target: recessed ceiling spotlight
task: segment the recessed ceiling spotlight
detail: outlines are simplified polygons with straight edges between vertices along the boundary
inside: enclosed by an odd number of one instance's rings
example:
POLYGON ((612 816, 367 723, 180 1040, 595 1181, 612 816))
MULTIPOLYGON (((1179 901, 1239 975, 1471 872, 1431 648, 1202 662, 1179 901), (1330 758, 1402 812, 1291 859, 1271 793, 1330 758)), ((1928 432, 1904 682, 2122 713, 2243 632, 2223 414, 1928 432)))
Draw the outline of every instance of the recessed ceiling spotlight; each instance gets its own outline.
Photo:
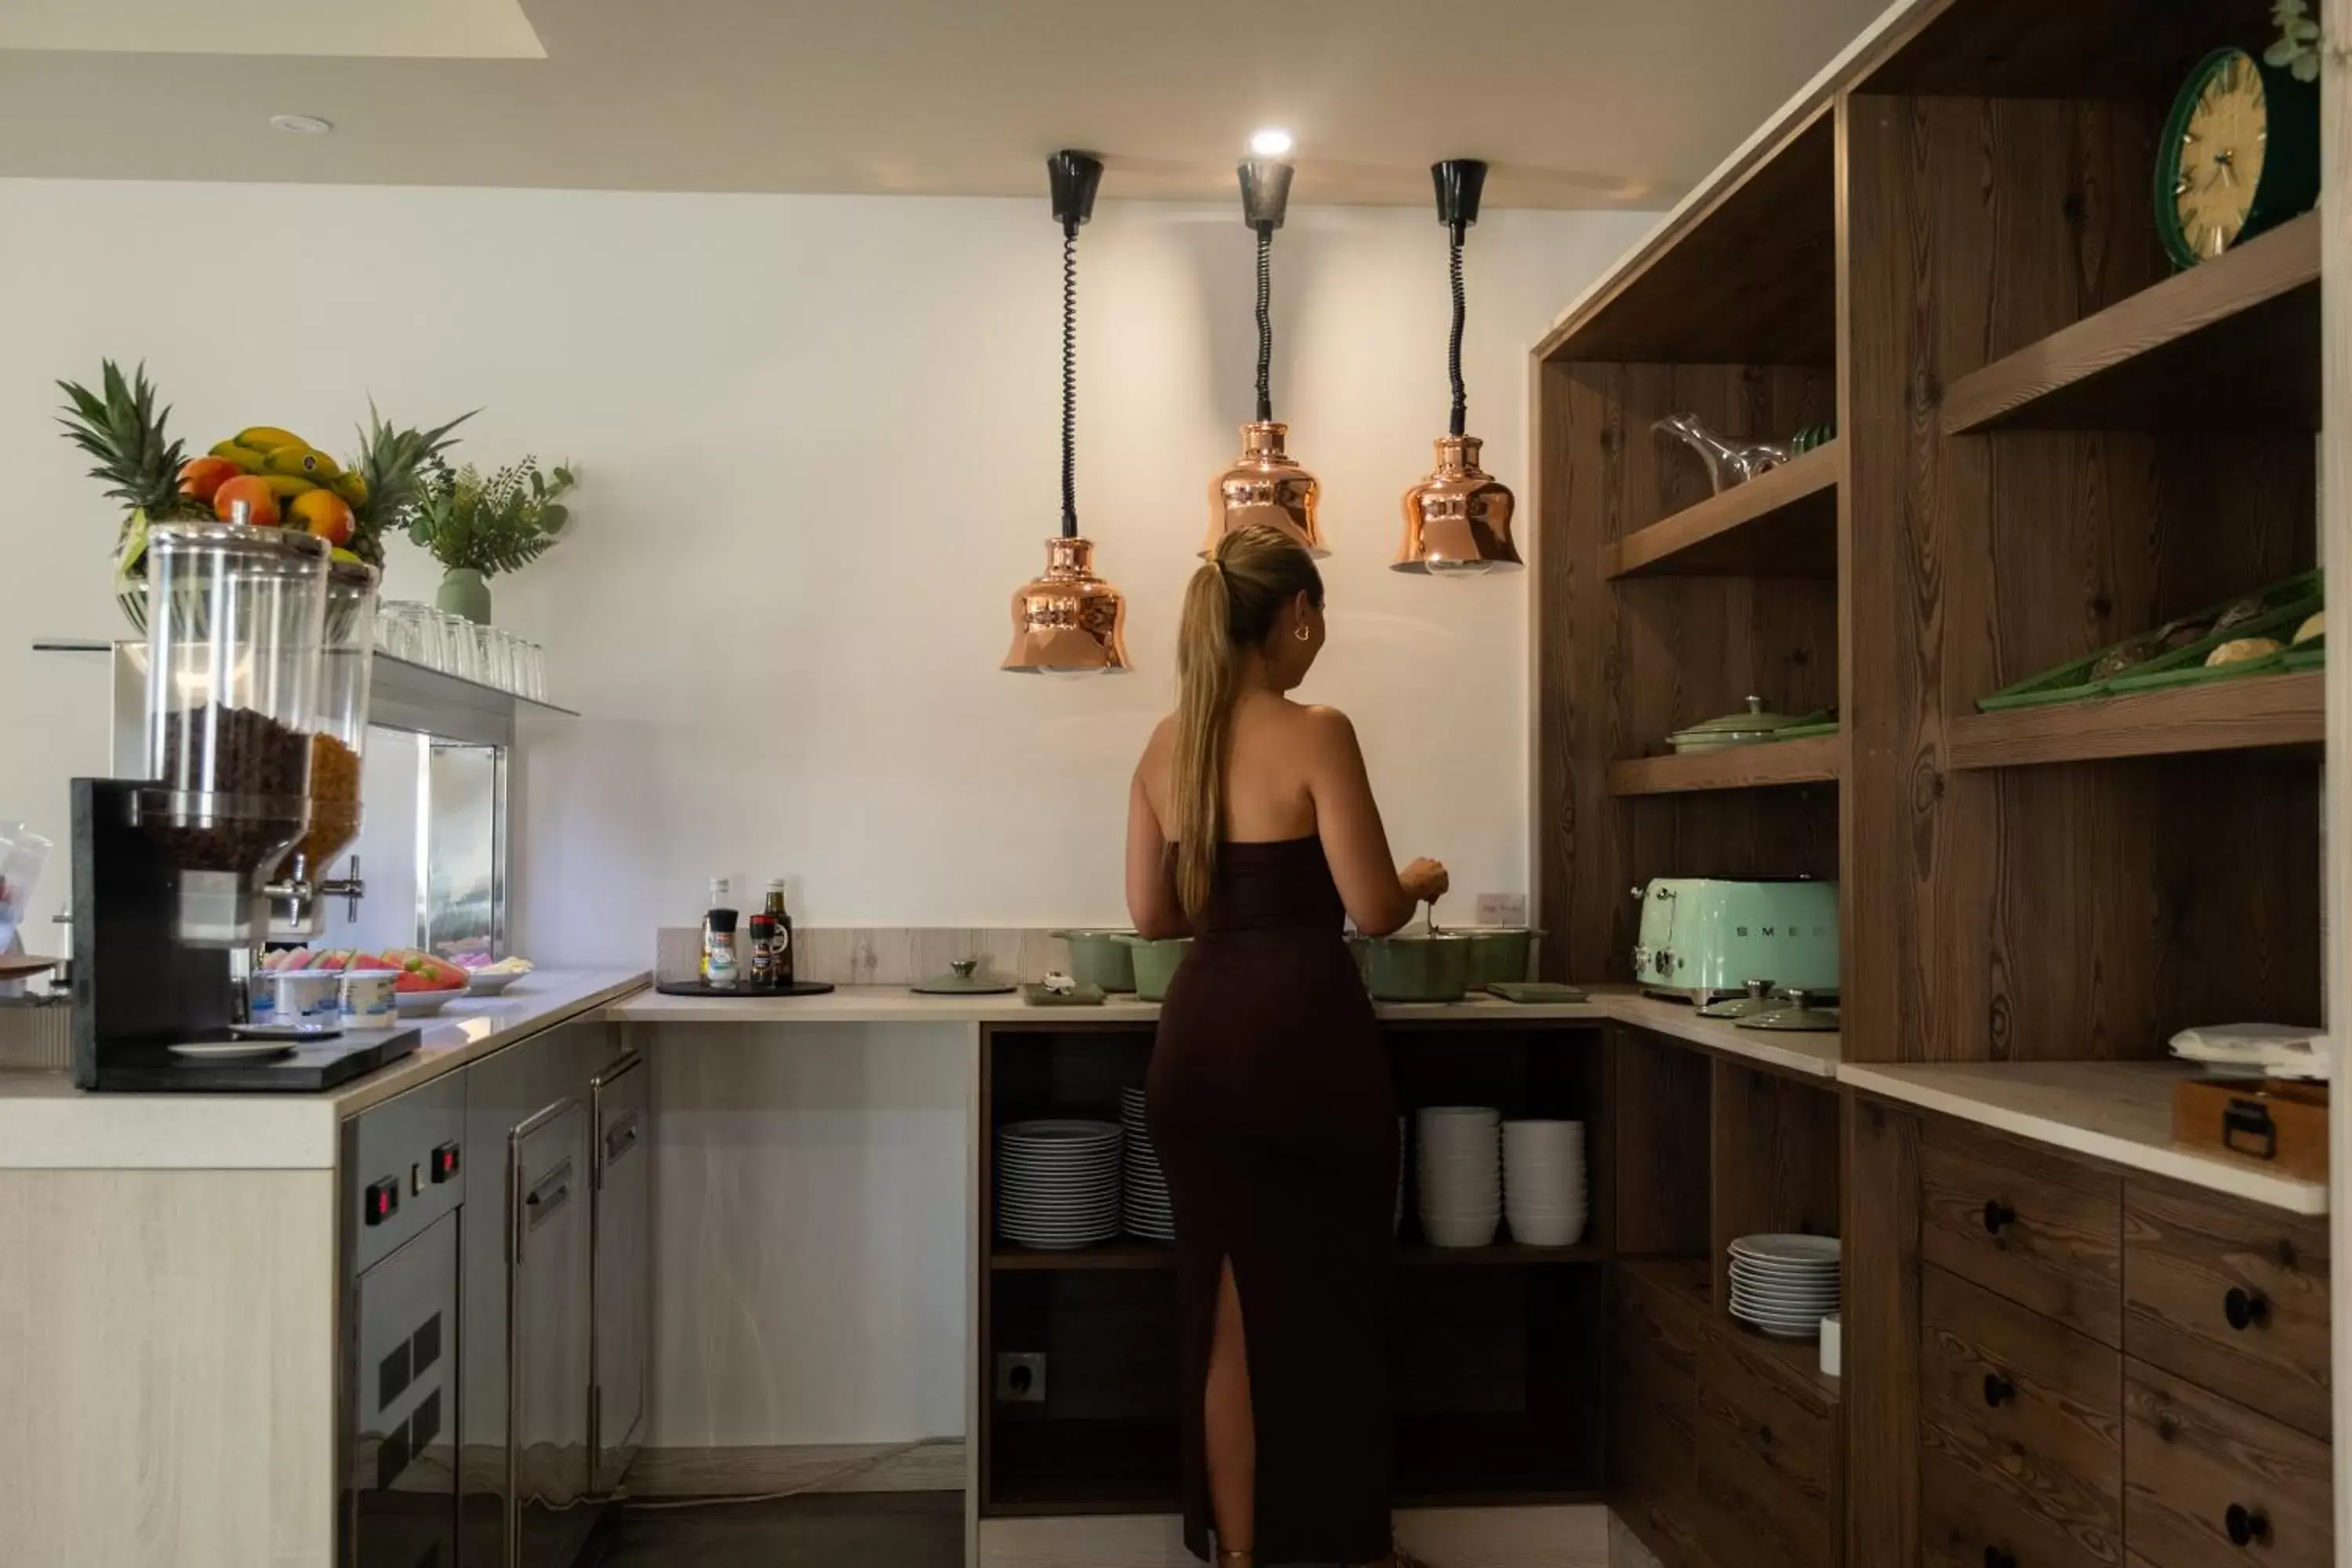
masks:
POLYGON ((330 132, 333 129, 332 122, 310 114, 276 114, 269 121, 270 125, 279 132, 299 135, 319 135, 330 132))
POLYGON ((1269 158, 1284 156, 1293 149, 1294 142, 1291 133, 1286 130, 1270 128, 1256 132, 1250 139, 1249 149, 1254 155, 1269 158))

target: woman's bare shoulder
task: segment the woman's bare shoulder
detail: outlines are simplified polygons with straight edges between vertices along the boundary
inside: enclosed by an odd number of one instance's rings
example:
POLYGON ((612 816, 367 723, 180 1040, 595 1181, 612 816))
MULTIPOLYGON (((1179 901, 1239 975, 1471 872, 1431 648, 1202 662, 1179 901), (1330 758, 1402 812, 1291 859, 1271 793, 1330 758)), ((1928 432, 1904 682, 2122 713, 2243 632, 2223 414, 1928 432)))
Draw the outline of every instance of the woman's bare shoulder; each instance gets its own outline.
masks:
POLYGON ((1357 746, 1354 726, 1343 710, 1328 706, 1300 704, 1286 704, 1290 710, 1290 721, 1305 742, 1319 750, 1328 748, 1351 751, 1357 746))

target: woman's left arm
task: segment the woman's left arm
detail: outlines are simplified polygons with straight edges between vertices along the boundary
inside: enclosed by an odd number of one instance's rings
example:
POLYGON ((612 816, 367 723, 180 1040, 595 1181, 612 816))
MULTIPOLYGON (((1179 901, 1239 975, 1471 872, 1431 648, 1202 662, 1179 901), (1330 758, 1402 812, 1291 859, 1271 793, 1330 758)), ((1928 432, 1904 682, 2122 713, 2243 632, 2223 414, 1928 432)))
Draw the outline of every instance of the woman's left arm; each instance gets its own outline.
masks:
POLYGON ((1176 889, 1170 847, 1144 786, 1140 764, 1131 784, 1126 854, 1126 890, 1130 918, 1140 936, 1152 939, 1191 935, 1176 889))

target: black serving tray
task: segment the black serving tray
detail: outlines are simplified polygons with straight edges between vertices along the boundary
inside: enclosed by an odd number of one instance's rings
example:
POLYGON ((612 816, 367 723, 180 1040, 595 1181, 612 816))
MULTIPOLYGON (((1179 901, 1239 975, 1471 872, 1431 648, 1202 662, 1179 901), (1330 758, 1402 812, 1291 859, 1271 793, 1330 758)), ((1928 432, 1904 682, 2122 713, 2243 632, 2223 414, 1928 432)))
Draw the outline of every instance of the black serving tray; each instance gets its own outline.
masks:
POLYGON ((756 986, 746 984, 716 989, 700 979, 658 983, 656 987, 656 993, 667 995, 740 998, 748 997, 783 997, 822 994, 833 992, 835 988, 831 983, 796 982, 788 986, 756 986))

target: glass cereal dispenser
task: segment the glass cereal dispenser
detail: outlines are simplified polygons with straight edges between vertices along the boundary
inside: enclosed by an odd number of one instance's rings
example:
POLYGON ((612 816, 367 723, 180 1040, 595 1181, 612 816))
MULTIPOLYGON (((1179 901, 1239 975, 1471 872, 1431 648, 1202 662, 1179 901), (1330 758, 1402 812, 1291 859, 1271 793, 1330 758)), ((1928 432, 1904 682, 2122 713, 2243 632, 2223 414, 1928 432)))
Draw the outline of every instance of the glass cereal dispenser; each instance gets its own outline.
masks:
POLYGON ((331 863, 356 841, 362 826, 362 763, 368 727, 375 615, 380 572, 356 560, 334 560, 327 573, 323 637, 310 735, 308 825, 267 889, 270 901, 269 937, 274 940, 307 940, 323 933, 325 900, 339 896, 355 901, 364 893, 355 856, 341 879, 330 880, 331 863))
POLYGON ((308 828, 330 561, 327 542, 304 533, 231 522, 160 526, 150 532, 146 780, 134 799, 134 820, 178 868, 176 936, 184 944, 218 947, 253 946, 267 930, 261 890, 308 828))

